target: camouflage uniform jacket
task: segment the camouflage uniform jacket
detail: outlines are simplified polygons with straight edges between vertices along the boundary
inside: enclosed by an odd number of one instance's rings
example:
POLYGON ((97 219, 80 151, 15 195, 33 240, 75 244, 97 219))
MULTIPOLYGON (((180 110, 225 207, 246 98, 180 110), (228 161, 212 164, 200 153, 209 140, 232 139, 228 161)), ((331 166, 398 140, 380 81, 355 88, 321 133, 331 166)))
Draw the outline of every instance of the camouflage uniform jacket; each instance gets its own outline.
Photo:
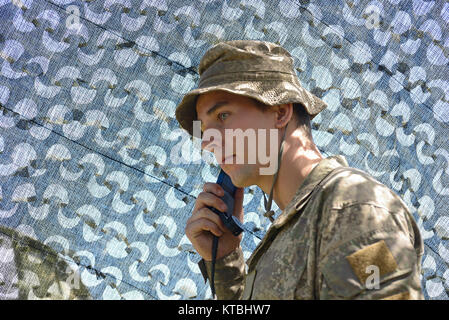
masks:
POLYGON ((81 281, 80 275, 77 268, 73 269, 67 262, 63 256, 61 256, 50 247, 15 230, 0 225, 0 300, 44 300, 92 299, 88 290, 81 281))
MULTIPOLYGON (((277 217, 247 262, 249 273, 245 273, 245 264, 241 247, 216 261, 215 287, 218 299, 402 299, 423 299, 420 280, 423 243, 417 226, 405 203, 395 193, 365 172, 348 166, 346 159, 340 155, 324 158, 313 168, 283 212, 277 217)), ((199 265, 205 279, 210 276, 211 263, 201 259, 199 265)))

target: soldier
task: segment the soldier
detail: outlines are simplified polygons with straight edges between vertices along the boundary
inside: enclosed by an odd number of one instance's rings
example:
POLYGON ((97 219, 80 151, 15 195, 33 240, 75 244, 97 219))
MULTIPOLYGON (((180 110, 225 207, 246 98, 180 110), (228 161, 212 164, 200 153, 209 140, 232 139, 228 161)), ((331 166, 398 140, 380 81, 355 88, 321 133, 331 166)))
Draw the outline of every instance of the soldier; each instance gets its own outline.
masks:
MULTIPOLYGON (((221 186, 208 182, 198 196, 191 216, 187 221, 185 232, 194 247, 203 259, 198 263, 205 279, 211 279, 211 258, 212 235, 219 237, 215 276, 215 286, 218 299, 423 299, 420 280, 423 243, 417 226, 405 203, 391 190, 364 171, 349 167, 344 156, 339 155, 323 158, 313 141, 309 121, 327 106, 324 102, 301 86, 294 70, 292 56, 281 46, 268 42, 239 40, 219 43, 206 52, 199 65, 200 80, 198 88, 186 94, 176 110, 176 117, 182 128, 193 134, 193 120, 201 120, 202 133, 213 128, 224 135, 225 129, 279 130, 278 138, 270 143, 279 143, 277 169, 273 174, 265 175, 260 173, 263 166, 259 160, 255 163, 247 163, 248 151, 244 156, 234 153, 216 159, 221 167, 230 177, 237 188, 234 215, 243 222, 243 187, 258 185, 264 192, 266 215, 272 219, 271 203, 273 199, 282 212, 272 223, 266 234, 247 262, 247 273, 240 243, 242 236, 233 236, 208 206, 224 211, 221 186), (224 158, 235 160, 240 156, 247 162, 228 163, 224 158), (270 195, 267 202, 265 192, 270 195)), ((230 141, 208 141, 202 140, 202 149, 214 152, 216 158, 230 141)))

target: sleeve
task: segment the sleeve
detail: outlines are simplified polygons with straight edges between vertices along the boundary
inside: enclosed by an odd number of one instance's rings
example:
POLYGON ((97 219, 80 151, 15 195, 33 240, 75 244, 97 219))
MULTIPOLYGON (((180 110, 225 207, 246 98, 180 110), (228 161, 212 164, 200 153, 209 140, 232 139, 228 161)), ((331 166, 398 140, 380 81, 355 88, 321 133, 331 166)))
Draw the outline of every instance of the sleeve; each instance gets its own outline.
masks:
MULTIPOLYGON (((217 299, 222 300, 236 300, 241 298, 244 289, 245 279, 245 263, 241 246, 227 255, 216 260, 215 269, 215 287, 217 299)), ((205 261, 203 258, 199 263, 199 267, 205 280, 210 279, 211 275, 211 261, 205 261)))
POLYGON ((423 244, 417 228, 410 228, 410 225, 415 224, 412 217, 407 210, 393 213, 386 208, 367 203, 348 206, 344 209, 336 211, 329 216, 333 222, 329 224, 322 236, 322 243, 319 256, 319 299, 389 299, 410 300, 423 299, 420 276, 421 270, 421 261, 423 244))

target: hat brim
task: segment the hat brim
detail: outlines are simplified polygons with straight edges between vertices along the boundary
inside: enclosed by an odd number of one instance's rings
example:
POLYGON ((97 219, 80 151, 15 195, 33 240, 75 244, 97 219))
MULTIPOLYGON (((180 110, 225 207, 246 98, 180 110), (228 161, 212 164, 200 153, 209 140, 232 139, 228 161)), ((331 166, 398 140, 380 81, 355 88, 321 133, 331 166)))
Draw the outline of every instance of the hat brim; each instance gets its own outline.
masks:
POLYGON ((197 120, 196 101, 198 96, 205 93, 215 91, 223 91, 244 96, 255 99, 267 105, 273 106, 288 103, 301 103, 305 106, 306 110, 312 119, 321 111, 328 106, 321 99, 299 85, 295 85, 295 81, 291 79, 279 80, 281 79, 265 80, 241 81, 235 81, 228 83, 215 84, 211 83, 206 86, 192 90, 185 95, 177 107, 175 112, 177 120, 182 128, 186 130, 191 135, 193 135, 193 121, 197 120))

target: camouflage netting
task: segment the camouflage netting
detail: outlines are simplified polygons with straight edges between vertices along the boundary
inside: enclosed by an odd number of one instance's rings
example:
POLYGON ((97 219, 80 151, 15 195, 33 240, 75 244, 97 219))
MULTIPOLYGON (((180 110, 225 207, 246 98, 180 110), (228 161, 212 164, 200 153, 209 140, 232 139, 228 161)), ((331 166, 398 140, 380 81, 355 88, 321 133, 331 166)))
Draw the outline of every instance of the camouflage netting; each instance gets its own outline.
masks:
MULTIPOLYGON (((300 82, 330 105, 312 121, 314 139, 324 156, 343 154, 351 166, 365 170, 400 195, 408 205, 419 225, 425 244, 422 284, 426 299, 448 299, 449 281, 449 145, 448 141, 449 105, 449 3, 442 1, 402 0, 365 1, 177 0, 91 0, 85 1, 55 0, 0 0, 0 226, 0 298, 86 298, 86 289, 92 299, 210 299, 209 285, 204 283, 197 264, 200 259, 184 234, 184 226, 204 182, 216 180, 219 169, 215 162, 186 162, 193 153, 189 135, 179 129, 173 110, 184 94, 195 86, 198 80, 197 66, 204 52, 219 40, 256 39, 278 42, 293 54, 300 82)), ((263 199, 257 187, 247 188, 244 202, 248 229, 266 230, 271 222, 263 216, 263 199)), ((242 245, 247 259, 260 240, 246 233, 242 245)))

